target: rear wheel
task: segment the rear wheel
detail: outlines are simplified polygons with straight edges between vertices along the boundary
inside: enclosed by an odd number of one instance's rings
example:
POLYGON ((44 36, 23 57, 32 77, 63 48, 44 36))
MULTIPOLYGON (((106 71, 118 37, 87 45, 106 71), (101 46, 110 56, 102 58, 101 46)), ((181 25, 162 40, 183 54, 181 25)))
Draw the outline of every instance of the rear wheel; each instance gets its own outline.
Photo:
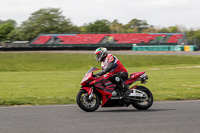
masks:
POLYGON ((84 90, 80 90, 77 95, 76 98, 77 103, 79 107, 83 110, 88 112, 92 112, 98 109, 100 104, 100 99, 99 95, 95 92, 93 92, 93 96, 89 98, 89 94, 84 90))
POLYGON ((133 101, 135 102, 131 105, 134 107, 139 110, 146 110, 152 106, 153 102, 153 96, 150 90, 147 88, 143 86, 139 86, 135 89, 142 91, 146 96, 143 98, 139 99, 139 101, 133 101))

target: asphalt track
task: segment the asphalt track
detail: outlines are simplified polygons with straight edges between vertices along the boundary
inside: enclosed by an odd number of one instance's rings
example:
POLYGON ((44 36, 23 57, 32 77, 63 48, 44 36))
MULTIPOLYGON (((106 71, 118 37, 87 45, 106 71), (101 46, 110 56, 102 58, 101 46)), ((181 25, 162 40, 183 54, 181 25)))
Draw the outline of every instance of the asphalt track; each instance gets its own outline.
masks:
POLYGON ((133 108, 132 106, 120 108, 99 108, 96 112, 88 113, 83 111, 76 105, 64 105, 40 106, 0 107, 0 133, 200 133, 200 100, 192 100, 190 101, 177 101, 155 102, 149 110, 145 111, 139 111, 133 108))

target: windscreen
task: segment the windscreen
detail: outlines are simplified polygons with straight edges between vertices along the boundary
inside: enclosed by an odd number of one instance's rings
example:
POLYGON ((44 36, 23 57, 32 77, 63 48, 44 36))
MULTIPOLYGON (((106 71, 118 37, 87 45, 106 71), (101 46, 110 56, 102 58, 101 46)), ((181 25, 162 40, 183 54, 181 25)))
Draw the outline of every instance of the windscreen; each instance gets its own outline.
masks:
POLYGON ((85 76, 91 72, 97 69, 96 67, 91 67, 87 73, 86 72, 85 76))

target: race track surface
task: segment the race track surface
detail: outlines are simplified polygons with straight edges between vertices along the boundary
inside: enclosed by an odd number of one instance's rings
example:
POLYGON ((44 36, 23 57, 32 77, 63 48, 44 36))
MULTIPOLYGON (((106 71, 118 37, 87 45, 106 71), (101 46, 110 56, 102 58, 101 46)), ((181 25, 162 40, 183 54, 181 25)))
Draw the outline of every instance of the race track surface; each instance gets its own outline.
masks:
POLYGON ((155 102, 149 110, 145 111, 139 111, 133 108, 132 106, 120 108, 99 108, 96 112, 88 113, 83 111, 76 105, 62 105, 42 106, 8 107, 0 107, 0 133, 200 133, 200 100, 192 100, 190 101, 177 101, 155 102))

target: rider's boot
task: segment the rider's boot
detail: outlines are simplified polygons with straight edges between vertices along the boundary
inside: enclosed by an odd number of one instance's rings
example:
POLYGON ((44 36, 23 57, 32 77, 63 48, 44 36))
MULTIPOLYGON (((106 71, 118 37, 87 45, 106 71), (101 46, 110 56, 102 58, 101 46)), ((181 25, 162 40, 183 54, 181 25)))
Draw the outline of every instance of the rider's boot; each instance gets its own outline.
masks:
POLYGON ((128 96, 131 92, 131 89, 130 91, 129 86, 124 83, 123 82, 122 86, 124 89, 124 96, 128 96))

